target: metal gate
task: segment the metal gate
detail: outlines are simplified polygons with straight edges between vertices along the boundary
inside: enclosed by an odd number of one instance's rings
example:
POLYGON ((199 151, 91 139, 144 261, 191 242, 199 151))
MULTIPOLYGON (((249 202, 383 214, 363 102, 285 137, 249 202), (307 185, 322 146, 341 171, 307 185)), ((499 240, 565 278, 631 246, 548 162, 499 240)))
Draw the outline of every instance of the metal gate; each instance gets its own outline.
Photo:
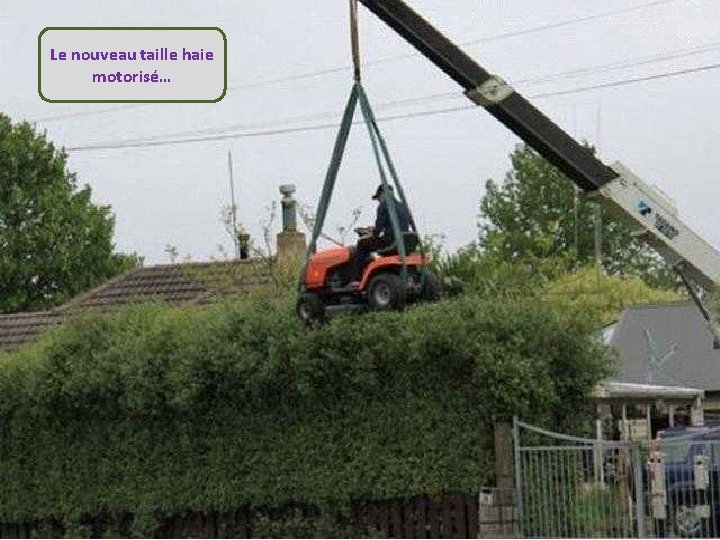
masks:
POLYGON ((645 443, 595 440, 550 432, 514 419, 515 462, 518 520, 518 535, 528 537, 609 537, 717 537, 720 532, 720 506, 718 476, 720 461, 720 430, 688 431, 645 443))

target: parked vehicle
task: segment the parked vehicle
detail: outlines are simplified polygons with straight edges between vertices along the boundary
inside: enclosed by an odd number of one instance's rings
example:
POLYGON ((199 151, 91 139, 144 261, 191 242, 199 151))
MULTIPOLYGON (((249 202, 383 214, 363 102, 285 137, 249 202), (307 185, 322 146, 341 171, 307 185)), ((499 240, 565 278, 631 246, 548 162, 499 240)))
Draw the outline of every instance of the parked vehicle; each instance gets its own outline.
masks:
MULTIPOLYGON (((662 460, 662 469, 664 476, 666 511, 666 520, 657 520, 659 532, 682 537, 717 537, 720 531, 720 430, 704 428, 674 428, 658 433, 658 447, 662 460)), ((652 465, 648 464, 645 478, 649 505, 658 501, 652 496, 656 489, 652 484, 652 465)), ((655 478, 655 482, 663 480, 655 478)))

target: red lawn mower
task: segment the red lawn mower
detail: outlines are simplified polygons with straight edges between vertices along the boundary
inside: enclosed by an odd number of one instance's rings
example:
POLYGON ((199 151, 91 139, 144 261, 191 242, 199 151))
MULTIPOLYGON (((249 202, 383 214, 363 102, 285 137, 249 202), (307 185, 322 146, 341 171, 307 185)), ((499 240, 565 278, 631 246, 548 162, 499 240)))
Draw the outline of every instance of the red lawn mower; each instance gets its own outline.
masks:
MULTIPOLYGON (((441 297, 441 288, 437 279, 426 266, 431 260, 431 256, 418 251, 419 241, 417 234, 410 232, 403 235, 405 250, 405 281, 403 281, 403 263, 398 253, 397 242, 372 254, 365 266, 358 286, 352 287, 350 272, 356 246, 341 246, 320 251, 310 256, 301 283, 301 292, 297 304, 297 314, 302 321, 308 324, 320 323, 334 312, 367 309, 383 310, 400 309, 406 305, 422 301, 435 301, 441 297)), ((354 230, 361 238, 372 233, 372 228, 361 228, 354 230)))
MULTIPOLYGON (((352 46, 354 66, 354 81, 340 126, 315 217, 307 261, 299 281, 299 295, 296 310, 300 319, 309 324, 321 322, 334 312, 369 308, 379 310, 401 309, 405 306, 423 300, 438 300, 441 295, 439 282, 427 266, 432 258, 421 250, 417 230, 386 143, 381 133, 367 95, 361 82, 357 30, 357 3, 351 5, 352 46), (375 251, 365 262, 361 278, 355 283, 351 274, 356 247, 340 246, 316 252, 316 243, 322 229, 353 122, 353 118, 358 107, 362 114, 369 136, 383 190, 391 190, 388 179, 392 180, 402 205, 407 211, 407 227, 400 227, 393 195, 389 197, 387 206, 392 224, 392 243, 375 251)), ((362 238, 374 235, 373 228, 359 228, 354 231, 362 238)), ((388 232, 384 226, 382 237, 388 232)))

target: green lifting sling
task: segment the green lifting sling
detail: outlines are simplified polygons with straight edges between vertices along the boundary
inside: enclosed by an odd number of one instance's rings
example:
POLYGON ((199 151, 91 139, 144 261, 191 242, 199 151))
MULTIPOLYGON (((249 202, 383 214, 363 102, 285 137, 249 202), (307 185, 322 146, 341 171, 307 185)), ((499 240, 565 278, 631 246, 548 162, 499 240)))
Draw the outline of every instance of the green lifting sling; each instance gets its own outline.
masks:
MULTIPOLYGON (((354 83, 342 119, 329 166, 326 174, 323 188, 315 216, 311 240, 308 247, 299 286, 300 292, 304 292, 304 287, 308 258, 317 251, 317 241, 322 231, 349 136, 357 107, 359 102, 363 118, 367 127, 382 186, 387 190, 389 185, 388 172, 402 203, 407 207, 410 228, 417 236, 417 228, 387 145, 381 133, 375 116, 361 81, 357 11, 357 0, 350 0, 352 53, 354 66, 354 83)), ((402 264, 401 278, 403 284, 407 282, 407 268, 404 236, 400 229, 394 197, 388 197, 388 208, 399 257, 402 264)), ((401 287, 401 304, 405 299, 405 287, 401 287)), ((421 276, 422 281, 425 277, 424 271, 421 276)))
MULTIPOLYGON (((332 196, 356 110, 359 103, 369 135, 373 152, 378 169, 382 185, 387 189, 389 185, 388 178, 388 172, 402 203, 407 207, 408 211, 410 229, 417 235, 417 229, 395 167, 389 152, 388 147, 380 131, 367 95, 360 81, 356 80, 352 88, 342 119, 339 131, 336 139, 332 156, 325 178, 324 184, 315 217, 311 239, 307 250, 305 266, 300 282, 302 291, 308 258, 317 251, 317 241, 322 231, 328 209, 332 196)), ((388 208, 394 236, 402 266, 402 283, 407 282, 407 269, 404 236, 400 229, 396 206, 394 197, 388 197, 388 208)), ((402 286, 401 291, 405 292, 402 286)))

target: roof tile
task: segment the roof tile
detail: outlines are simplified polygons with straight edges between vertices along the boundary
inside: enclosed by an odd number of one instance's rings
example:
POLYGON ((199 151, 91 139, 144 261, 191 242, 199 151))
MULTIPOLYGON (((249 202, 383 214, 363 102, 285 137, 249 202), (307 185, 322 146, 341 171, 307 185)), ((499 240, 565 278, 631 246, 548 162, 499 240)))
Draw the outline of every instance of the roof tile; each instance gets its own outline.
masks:
POLYGON ((112 310, 133 304, 152 301, 166 302, 176 306, 191 304, 208 304, 226 297, 245 293, 254 288, 271 280, 268 270, 260 261, 227 261, 165 265, 133 269, 74 299, 64 305, 48 311, 0 315, 0 350, 14 349, 23 344, 32 342, 43 332, 64 322, 68 317, 82 313, 112 310))

